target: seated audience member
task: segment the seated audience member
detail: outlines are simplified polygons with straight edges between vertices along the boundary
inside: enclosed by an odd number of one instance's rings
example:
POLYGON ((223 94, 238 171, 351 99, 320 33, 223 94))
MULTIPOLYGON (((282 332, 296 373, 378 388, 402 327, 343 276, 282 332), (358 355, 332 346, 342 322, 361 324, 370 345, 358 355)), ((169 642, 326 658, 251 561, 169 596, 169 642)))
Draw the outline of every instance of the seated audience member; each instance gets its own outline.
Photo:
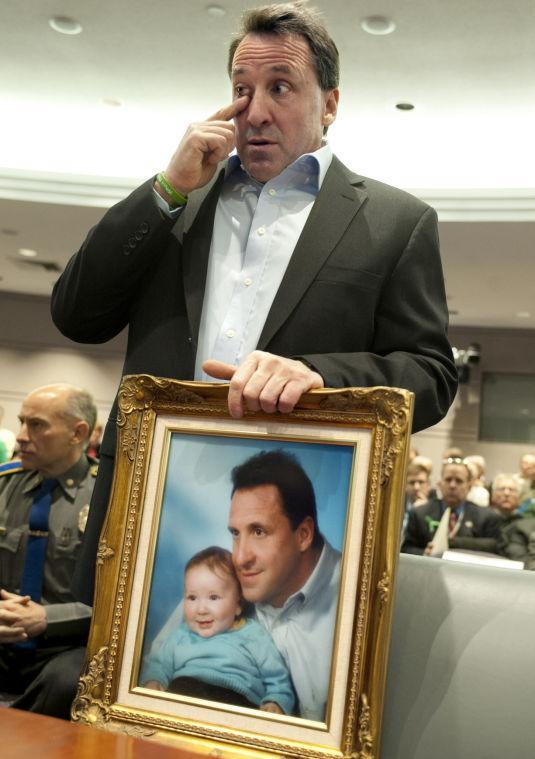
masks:
POLYGON ((449 507, 451 511, 449 529, 449 548, 495 552, 499 535, 500 517, 491 510, 482 508, 468 501, 467 496, 472 483, 470 468, 460 459, 449 459, 443 466, 439 484, 442 495, 440 499, 433 499, 422 505, 414 507, 410 512, 404 541, 401 550, 406 553, 431 555, 433 537, 445 511, 449 507))
POLYGON ((501 536, 498 545, 499 552, 508 559, 524 562, 524 569, 535 571, 535 516, 527 516, 517 515, 516 519, 510 521, 502 530, 501 536))
POLYGON ((100 457, 100 448, 103 430, 103 426, 101 423, 97 423, 94 428, 89 439, 88 445, 86 451, 86 453, 89 457, 97 459, 100 457))
POLYGON ((492 485, 492 491, 491 506, 502 518, 505 523, 510 522, 512 518, 517 516, 517 511, 520 504, 520 488, 518 483, 513 474, 499 473, 494 479, 492 485))
POLYGON ((489 505, 490 499, 489 491, 485 485, 485 477, 486 463, 484 458, 479 455, 466 456, 464 460, 468 465, 472 473, 472 486, 466 499, 477 505, 485 507, 489 505))
MULTIPOLYGON (((0 464, 10 460, 13 454, 15 443, 15 434, 9 429, 0 427, 0 464)), ((4 416, 4 409, 0 405, 0 426, 4 416)))
POLYGON ((409 514, 413 507, 425 503, 428 499, 431 484, 429 478, 429 470, 417 460, 421 457, 416 457, 408 466, 407 472, 406 485, 405 509, 402 528, 401 541, 403 542, 405 535, 409 514))
POLYGON ((19 417, 21 425, 17 438, 20 461, 2 465, 0 477, 0 690, 19 696, 12 705, 17 708, 68 719, 82 665, 91 609, 75 600, 70 591, 70 585, 84 530, 96 475, 96 466, 84 453, 96 416, 96 408, 90 395, 85 391, 66 384, 56 384, 36 389, 23 401, 19 417))
POLYGON ((525 453, 520 460, 520 470, 516 477, 520 487, 520 493, 519 497, 520 503, 520 509, 522 512, 535 503, 535 453, 525 453))

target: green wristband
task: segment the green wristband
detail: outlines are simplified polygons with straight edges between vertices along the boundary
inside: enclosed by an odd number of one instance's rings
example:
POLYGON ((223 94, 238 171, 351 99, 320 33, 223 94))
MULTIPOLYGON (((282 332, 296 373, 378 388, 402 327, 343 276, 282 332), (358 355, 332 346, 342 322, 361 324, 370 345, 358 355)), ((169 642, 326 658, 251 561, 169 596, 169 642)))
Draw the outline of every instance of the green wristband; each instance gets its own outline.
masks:
POLYGON ((188 200, 188 196, 186 196, 177 191, 168 181, 162 171, 157 176, 157 180, 160 185, 164 191, 173 201, 176 206, 182 206, 186 205, 188 200))

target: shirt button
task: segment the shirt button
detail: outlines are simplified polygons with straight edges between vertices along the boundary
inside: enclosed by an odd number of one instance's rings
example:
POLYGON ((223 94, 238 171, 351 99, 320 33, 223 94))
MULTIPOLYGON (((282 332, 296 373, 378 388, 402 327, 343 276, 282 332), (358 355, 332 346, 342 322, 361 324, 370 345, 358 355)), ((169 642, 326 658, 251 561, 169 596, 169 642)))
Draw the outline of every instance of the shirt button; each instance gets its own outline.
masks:
POLYGON ((271 188, 268 190, 268 194, 273 197, 277 195, 277 191, 275 189, 271 188))
POLYGON ((229 338, 231 338, 235 337, 236 333, 234 329, 228 329, 226 332, 226 336, 229 338))
POLYGON ((265 227, 259 227, 257 231, 257 233, 259 236, 263 236, 264 235, 266 231, 265 227))
POLYGON ((68 478, 65 483, 67 487, 73 487, 74 485, 74 480, 70 478, 68 478))
POLYGON ((248 287, 252 284, 253 280, 250 278, 246 278, 243 284, 248 287))

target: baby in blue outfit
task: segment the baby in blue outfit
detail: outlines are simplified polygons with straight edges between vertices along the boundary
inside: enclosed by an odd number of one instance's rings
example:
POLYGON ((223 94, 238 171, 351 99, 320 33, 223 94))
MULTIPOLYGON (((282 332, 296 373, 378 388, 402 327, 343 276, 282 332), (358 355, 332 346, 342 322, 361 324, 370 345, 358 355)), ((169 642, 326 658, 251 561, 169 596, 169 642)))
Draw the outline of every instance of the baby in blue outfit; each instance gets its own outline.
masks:
POLYGON ((184 622, 154 651, 149 654, 143 668, 144 687, 176 693, 283 714, 291 714, 294 706, 294 694, 287 669, 269 633, 255 620, 242 616, 241 588, 233 565, 231 553, 223 548, 214 546, 203 550, 193 556, 186 565, 184 577, 184 622))

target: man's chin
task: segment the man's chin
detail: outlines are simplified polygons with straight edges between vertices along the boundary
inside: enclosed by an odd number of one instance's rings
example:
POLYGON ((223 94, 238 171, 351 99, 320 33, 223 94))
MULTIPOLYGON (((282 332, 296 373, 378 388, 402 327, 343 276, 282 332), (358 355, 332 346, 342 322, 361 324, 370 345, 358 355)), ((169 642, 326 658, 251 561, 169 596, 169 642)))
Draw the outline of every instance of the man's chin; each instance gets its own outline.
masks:
POLYGON ((24 454, 20 453, 19 458, 23 469, 34 469, 36 468, 33 460, 31 454, 24 454))
POLYGON ((284 170, 285 166, 282 165, 280 161, 276 161, 269 155, 263 154, 253 157, 255 158, 248 157, 242 161, 244 167, 249 175, 258 182, 265 183, 277 176, 284 170))

